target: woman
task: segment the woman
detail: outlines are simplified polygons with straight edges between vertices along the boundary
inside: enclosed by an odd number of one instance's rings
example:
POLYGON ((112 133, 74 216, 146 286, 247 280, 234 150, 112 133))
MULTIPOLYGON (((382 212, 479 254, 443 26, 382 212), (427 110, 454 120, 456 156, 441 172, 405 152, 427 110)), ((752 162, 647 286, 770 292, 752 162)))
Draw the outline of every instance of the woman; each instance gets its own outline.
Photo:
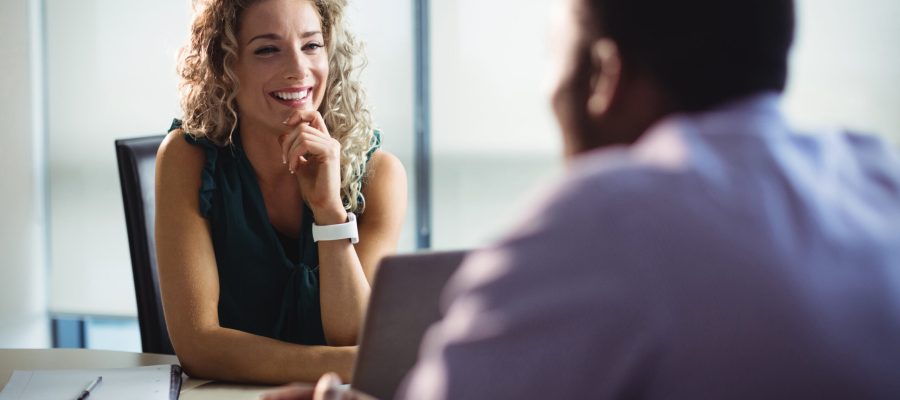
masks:
POLYGON ((406 205, 406 176, 398 158, 379 149, 381 136, 373 128, 359 83, 352 78, 359 47, 342 25, 346 0, 209 0, 199 9, 179 68, 182 78, 184 122, 176 121, 157 155, 156 237, 161 294, 170 337, 182 365, 191 376, 220 380, 266 383, 315 380, 326 371, 334 371, 349 380, 356 349, 357 334, 366 309, 370 284, 378 260, 396 249, 406 205), (352 235, 358 223, 358 244, 352 235))

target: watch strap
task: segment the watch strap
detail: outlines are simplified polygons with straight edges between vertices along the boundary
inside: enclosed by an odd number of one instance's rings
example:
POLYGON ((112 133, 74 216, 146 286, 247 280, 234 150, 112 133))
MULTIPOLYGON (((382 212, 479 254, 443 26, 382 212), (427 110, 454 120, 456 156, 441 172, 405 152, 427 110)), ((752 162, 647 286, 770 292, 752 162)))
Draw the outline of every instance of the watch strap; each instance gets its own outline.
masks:
POLYGON ((312 225, 312 234, 314 242, 335 240, 350 239, 352 244, 357 244, 359 240, 355 213, 348 212, 348 222, 340 224, 326 225, 318 225, 314 223, 312 225))

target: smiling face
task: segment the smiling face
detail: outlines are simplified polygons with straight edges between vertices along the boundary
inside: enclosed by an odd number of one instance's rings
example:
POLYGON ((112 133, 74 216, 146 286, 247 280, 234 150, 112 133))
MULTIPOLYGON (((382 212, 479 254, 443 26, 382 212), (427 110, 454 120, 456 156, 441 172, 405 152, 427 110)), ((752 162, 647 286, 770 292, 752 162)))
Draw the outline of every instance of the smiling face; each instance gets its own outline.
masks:
POLYGON ((240 120, 243 127, 260 128, 280 133, 284 128, 281 123, 294 109, 317 110, 324 99, 329 70, 323 30, 318 12, 310 0, 264 0, 251 6, 242 13, 237 39, 239 44, 238 59, 234 67, 240 86, 236 98, 240 120))

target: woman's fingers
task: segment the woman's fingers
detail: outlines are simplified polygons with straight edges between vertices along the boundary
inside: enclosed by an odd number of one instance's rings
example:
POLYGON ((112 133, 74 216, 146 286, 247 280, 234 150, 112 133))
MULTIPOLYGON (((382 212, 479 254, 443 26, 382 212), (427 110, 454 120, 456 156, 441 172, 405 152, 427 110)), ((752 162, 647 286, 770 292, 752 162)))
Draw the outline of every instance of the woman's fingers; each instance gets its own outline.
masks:
POLYGON ((310 163, 310 157, 315 157, 319 160, 321 155, 327 153, 328 149, 326 144, 308 141, 301 146, 298 146, 292 153, 293 156, 289 162, 292 173, 297 170, 298 167, 310 163))
POLYGON ((279 136, 278 141, 281 147, 281 156, 283 164, 287 164, 288 157, 289 151, 292 145, 294 138, 292 133, 285 133, 279 136))
POLYGON ((282 160, 283 164, 288 164, 289 171, 293 172, 294 170, 292 155, 294 153, 295 149, 303 145, 301 135, 293 132, 282 135, 279 139, 282 149, 282 160))
POLYGON ((298 166, 298 162, 303 162, 304 164, 308 161, 305 156, 309 151, 309 139, 304 140, 302 133, 294 136, 290 144, 290 146, 287 152, 288 168, 292 175, 296 170, 298 166))
POLYGON ((324 137, 331 137, 323 118, 321 114, 317 111, 312 111, 303 116, 304 118, 309 117, 310 123, 311 126, 321 132, 324 137))
POLYGON ((286 159, 288 160, 290 170, 295 171, 298 165, 304 165, 309 162, 309 156, 313 156, 320 160, 326 160, 329 158, 339 157, 339 144, 331 138, 323 138, 310 131, 313 128, 306 128, 305 130, 297 134, 289 144, 290 148, 287 151, 286 159))
POLYGON ((281 123, 285 125, 292 126, 304 121, 301 113, 302 110, 292 110, 287 116, 287 118, 281 123))
POLYGON ((293 110, 283 123, 292 128, 291 132, 286 133, 279 138, 282 149, 282 161, 287 164, 291 173, 295 173, 298 166, 309 163, 309 154, 321 160, 326 160, 330 158, 340 156, 340 144, 330 136, 323 118, 319 112, 314 110, 293 110))
POLYGON ((279 141, 282 147, 282 162, 285 163, 291 158, 290 151, 296 143, 296 138, 295 134, 302 133, 306 133, 327 140, 332 139, 329 135, 314 127, 309 124, 304 122, 297 126, 290 132, 284 134, 279 137, 279 141))
MULTIPOLYGON (((292 154, 298 146, 303 146, 304 140, 309 140, 314 134, 307 129, 308 125, 303 124, 294 132, 284 134, 280 139, 279 138, 282 148, 282 161, 284 165, 293 157, 292 154)), ((299 154, 304 155, 306 151, 299 154)))
POLYGON ((294 110, 282 124, 293 127, 304 123, 308 124, 320 132, 324 137, 330 137, 330 134, 322 116, 318 111, 312 110, 294 110))

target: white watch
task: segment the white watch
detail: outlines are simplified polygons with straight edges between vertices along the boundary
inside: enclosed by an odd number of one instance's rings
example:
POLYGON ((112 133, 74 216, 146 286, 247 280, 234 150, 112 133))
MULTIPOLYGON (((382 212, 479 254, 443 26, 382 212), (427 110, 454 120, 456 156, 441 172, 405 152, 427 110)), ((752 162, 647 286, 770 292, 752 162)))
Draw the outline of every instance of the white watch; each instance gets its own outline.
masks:
POLYGON ((351 212, 348 212, 348 222, 340 224, 328 225, 318 225, 314 223, 312 225, 312 234, 314 242, 346 239, 350 239, 352 244, 358 243, 359 239, 355 214, 351 212))

